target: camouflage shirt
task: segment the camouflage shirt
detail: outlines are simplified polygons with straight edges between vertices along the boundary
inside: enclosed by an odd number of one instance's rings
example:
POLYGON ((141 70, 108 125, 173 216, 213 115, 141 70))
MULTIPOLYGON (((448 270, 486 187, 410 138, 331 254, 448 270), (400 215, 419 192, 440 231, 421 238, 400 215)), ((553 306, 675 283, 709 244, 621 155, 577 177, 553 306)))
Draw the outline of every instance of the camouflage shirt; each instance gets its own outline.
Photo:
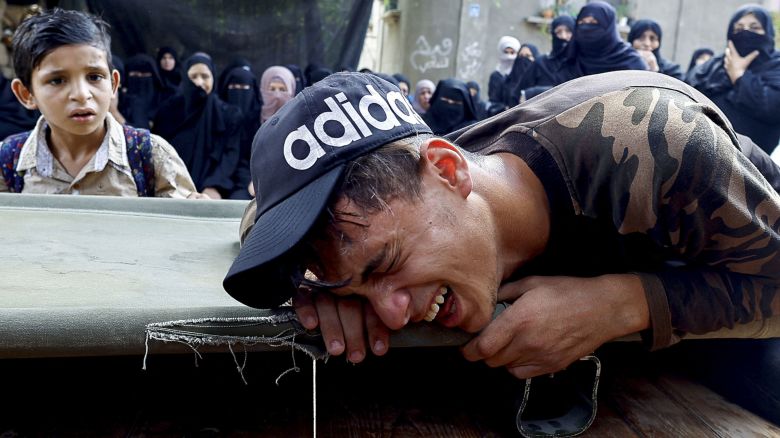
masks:
POLYGON ((766 318, 780 311, 780 233, 780 197, 743 153, 729 121, 705 96, 685 84, 654 72, 628 71, 589 76, 570 81, 496 117, 450 135, 452 141, 468 150, 483 154, 510 152, 523 158, 544 184, 551 207, 551 236, 545 252, 513 275, 563 275, 586 276, 632 272, 641 277, 650 311, 651 329, 643 334, 655 349, 669 345, 686 333, 702 333, 766 318))

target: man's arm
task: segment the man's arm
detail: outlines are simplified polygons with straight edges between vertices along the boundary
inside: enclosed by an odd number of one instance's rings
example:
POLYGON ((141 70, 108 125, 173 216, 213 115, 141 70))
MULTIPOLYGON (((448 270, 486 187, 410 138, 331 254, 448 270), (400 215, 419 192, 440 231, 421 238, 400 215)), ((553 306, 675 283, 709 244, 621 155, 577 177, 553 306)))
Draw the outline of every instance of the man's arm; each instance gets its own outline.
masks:
MULTIPOLYGON (((780 312, 780 234, 780 198, 734 143, 735 138, 720 127, 725 125, 715 111, 673 93, 659 93, 648 89, 615 94, 590 107, 601 112, 578 109, 592 118, 575 117, 576 124, 550 126, 548 138, 568 130, 554 140, 561 146, 571 137, 578 141, 577 147, 560 146, 563 162, 571 163, 573 191, 584 216, 610 218, 619 234, 650 238, 655 256, 666 261, 659 270, 578 279, 555 277, 527 279, 508 286, 523 292, 505 294, 509 298, 517 295, 517 301, 463 350, 468 359, 483 359, 490 365, 506 365, 520 378, 558 370, 607 341, 628 332, 651 328, 643 334, 655 349, 668 346, 685 333, 704 333, 772 316, 780 312), (629 109, 627 102, 656 102, 642 114, 629 109), (574 163, 584 155, 590 160, 582 174, 574 163), (624 319, 623 314, 646 317, 624 319), (621 294, 630 298, 621 302, 621 294)), ((557 119, 568 124, 566 113, 557 119)))
POLYGON ((506 366, 510 373, 519 378, 526 378, 560 371, 576 360, 591 353, 602 344, 610 340, 649 328, 649 312, 642 284, 638 276, 630 274, 614 274, 590 278, 564 277, 528 277, 502 286, 499 291, 498 300, 515 301, 462 350, 465 358, 472 361, 483 360, 491 367, 506 366))

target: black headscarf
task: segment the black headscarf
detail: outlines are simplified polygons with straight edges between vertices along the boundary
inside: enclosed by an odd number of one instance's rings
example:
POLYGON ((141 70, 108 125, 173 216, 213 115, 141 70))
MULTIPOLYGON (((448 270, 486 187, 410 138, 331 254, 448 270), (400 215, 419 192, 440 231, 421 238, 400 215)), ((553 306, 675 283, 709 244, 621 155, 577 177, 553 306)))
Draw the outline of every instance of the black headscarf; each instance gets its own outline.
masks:
POLYGON ((465 84, 469 90, 473 89, 476 90, 476 94, 472 98, 477 115, 477 119, 480 120, 486 118, 488 109, 488 102, 481 100, 480 88, 479 84, 475 81, 470 81, 465 84))
POLYGON ((532 52, 534 59, 538 59, 540 55, 540 53, 537 47, 533 44, 527 43, 525 43, 521 45, 520 50, 518 50, 518 57, 520 57, 520 52, 524 47, 529 49, 532 52))
POLYGON ((561 25, 566 26, 573 34, 575 26, 574 17, 563 15, 555 18, 552 22, 549 29, 552 39, 552 50, 549 54, 536 57, 536 61, 528 64, 526 71, 518 81, 507 85, 507 104, 515 105, 519 102, 521 94, 525 94, 526 100, 568 79, 567 71, 561 71, 567 52, 568 41, 558 38, 555 34, 555 29, 561 25))
POLYGON ((219 90, 221 100, 226 100, 223 90, 226 90, 227 84, 228 74, 236 68, 245 68, 251 72, 251 63, 245 58, 239 56, 233 58, 229 64, 224 68, 220 74, 218 79, 215 83, 215 89, 219 90))
POLYGON ((472 124, 478 121, 477 112, 471 96, 465 83, 456 79, 440 80, 431 99, 430 109, 422 116, 435 135, 443 135, 472 124), (453 104, 444 100, 444 99, 457 102, 453 104))
POLYGON ((503 102, 506 106, 511 107, 518 104, 520 90, 518 87, 520 83, 529 71, 531 71, 535 63, 540 57, 538 48, 534 44, 524 43, 521 46, 517 56, 514 61, 512 69, 505 79, 503 102), (526 57, 518 55, 522 47, 526 47, 533 53, 534 61, 526 57))
POLYGON ((262 100, 257 79, 248 65, 239 65, 225 71, 220 78, 222 83, 218 93, 222 100, 240 109, 242 114, 239 161, 237 169, 233 176, 234 187, 228 197, 235 199, 250 199, 247 187, 251 179, 250 170, 250 158, 252 141, 256 132, 260 125, 260 114, 262 106, 262 100), (234 87, 230 85, 250 86, 248 89, 234 87))
POLYGON ((714 56, 714 52, 708 48, 699 48, 694 51, 691 57, 691 59, 688 67, 688 71, 690 71, 696 66, 696 62, 699 57, 707 53, 710 57, 714 56))
POLYGON ((552 50, 548 56, 548 58, 553 59, 561 57, 565 53, 565 49, 569 41, 559 38, 555 34, 555 29, 562 25, 566 26, 573 34, 576 23, 573 17, 566 15, 562 15, 555 18, 550 25, 550 31, 552 38, 552 50))
POLYGON ((705 63, 694 68, 688 76, 689 83, 710 98, 726 115, 737 132, 748 136, 766 152, 771 153, 780 139, 780 60, 780 54, 774 48, 774 37, 775 33, 769 13, 763 8, 757 5, 747 5, 738 9, 729 22, 727 36, 742 57, 755 50, 759 51, 759 56, 751 62, 744 75, 733 84, 727 74, 723 64, 724 55, 715 56, 705 63), (761 35, 748 30, 734 32, 734 24, 746 14, 753 14, 762 25, 766 35, 761 35))
POLYGON ((659 72, 675 78, 679 80, 683 80, 683 74, 680 65, 672 62, 666 59, 660 54, 660 50, 662 39, 662 30, 659 24, 653 20, 647 19, 641 19, 633 23, 627 39, 629 43, 633 44, 633 41, 641 37, 645 31, 649 30, 653 32, 657 35, 659 42, 659 47, 652 51, 655 57, 659 67, 659 72))
POLYGON ((311 75, 314 70, 317 70, 323 68, 320 64, 312 62, 307 65, 304 70, 304 75, 306 83, 305 85, 308 86, 313 85, 313 83, 311 75))
POLYGON ((40 114, 37 110, 27 110, 17 99, 13 93, 11 87, 11 81, 7 79, 4 75, 0 74, 0 139, 4 139, 8 136, 33 129, 40 114))
MULTIPOLYGON (((164 103, 161 107, 154 124, 154 131, 172 144, 188 168, 198 191, 211 187, 218 189, 223 196, 227 196, 233 188, 232 177, 238 163, 240 134, 238 130, 240 122, 240 113, 238 109, 220 100, 215 89, 208 93, 188 79, 183 80, 178 94, 164 103)), ((188 71, 194 64, 205 64, 214 76, 215 70, 211 58, 204 53, 197 53, 186 60, 183 70, 188 71)))
POLYGON ((755 50, 759 52, 758 58, 751 64, 750 68, 758 67, 767 62, 776 54, 774 42, 775 36, 775 32, 772 19, 767 10, 762 7, 757 5, 750 4, 740 7, 730 20, 727 32, 727 39, 731 40, 741 56, 746 56, 755 50), (734 25, 739 19, 748 14, 753 14, 761 24, 765 31, 765 35, 761 35, 754 32, 734 32, 734 25))
POLYGON ((177 52, 171 47, 165 46, 158 49, 156 57, 157 64, 162 82, 162 100, 169 98, 175 94, 183 78, 180 62, 177 52), (168 71, 163 69, 160 65, 161 60, 165 54, 169 54, 173 57, 175 64, 173 70, 168 71))
POLYGON ((577 23, 585 17, 591 16, 597 20, 597 24, 576 24, 572 41, 567 45, 566 61, 569 72, 567 80, 582 76, 620 70, 647 70, 647 65, 640 55, 627 43, 620 38, 616 22, 616 13, 613 7, 607 3, 600 1, 596 1, 587 4, 582 8, 576 19, 577 23))
POLYGON ((404 82, 407 86, 408 94, 412 91, 411 83, 407 77, 400 73, 397 73, 392 75, 393 78, 396 79, 399 84, 404 82))
POLYGON ((248 116, 256 113, 259 121, 259 112, 262 104, 257 77, 253 73, 248 65, 238 65, 224 71, 220 78, 220 82, 218 91, 221 99, 226 102, 239 108, 244 116, 248 116), (230 87, 231 84, 249 86, 249 89, 230 87))
POLYGON ((566 73, 561 71, 563 64, 566 60, 568 43, 570 42, 559 38, 555 34, 555 29, 562 25, 567 27, 573 34, 576 26, 576 23, 573 17, 566 15, 555 17, 550 26, 550 31, 552 39, 552 50, 548 55, 544 55, 538 58, 532 67, 515 88, 512 97, 516 102, 519 97, 521 90, 525 90, 526 98, 529 98, 553 86, 564 82, 568 79, 566 73))
POLYGON ((160 94, 162 83, 154 58, 145 54, 139 54, 129 57, 125 63, 126 76, 124 81, 126 90, 120 111, 128 124, 135 127, 148 129, 151 121, 155 116, 160 100, 160 94), (136 75, 141 74, 145 76, 136 75))
POLYGON ((294 64, 288 64, 284 66, 292 72, 295 79, 296 84, 296 88, 295 93, 296 95, 302 91, 307 85, 304 75, 301 69, 298 65, 294 64))
POLYGON ((312 85, 327 77, 333 73, 330 69, 323 67, 319 67, 312 69, 307 77, 307 81, 309 85, 312 85))

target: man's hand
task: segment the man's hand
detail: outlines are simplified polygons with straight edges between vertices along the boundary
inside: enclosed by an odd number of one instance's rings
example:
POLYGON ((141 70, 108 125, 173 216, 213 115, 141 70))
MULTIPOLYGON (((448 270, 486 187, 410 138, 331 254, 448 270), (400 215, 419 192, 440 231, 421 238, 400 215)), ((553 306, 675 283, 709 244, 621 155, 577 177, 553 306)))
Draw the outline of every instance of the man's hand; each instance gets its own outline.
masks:
POLYGON ((733 84, 740 78, 742 77, 749 66, 759 55, 759 52, 755 50, 743 58, 736 49, 732 41, 729 39, 727 49, 725 50, 724 61, 724 67, 729 78, 733 84))
POLYGON ((498 300, 516 300, 476 337, 462 349, 464 356, 470 361, 483 360, 491 367, 506 366, 510 373, 521 379, 559 371, 581 357, 591 353, 598 347, 609 340, 645 329, 649 326, 649 311, 640 279, 636 275, 622 274, 587 278, 565 277, 529 277, 502 286, 499 290, 498 300))
POLYGON ((389 330, 377 315, 370 303, 361 298, 355 297, 339 297, 333 294, 326 292, 313 293, 308 291, 300 290, 292 300, 299 320, 306 329, 312 330, 319 327, 329 354, 337 356, 347 352, 347 358, 350 362, 357 363, 361 362, 366 356, 366 337, 374 355, 380 356, 385 354, 389 346, 389 330))
POLYGON ((202 194, 206 196, 211 199, 222 199, 222 197, 219 192, 219 191, 214 188, 210 187, 208 187, 203 189, 202 194))

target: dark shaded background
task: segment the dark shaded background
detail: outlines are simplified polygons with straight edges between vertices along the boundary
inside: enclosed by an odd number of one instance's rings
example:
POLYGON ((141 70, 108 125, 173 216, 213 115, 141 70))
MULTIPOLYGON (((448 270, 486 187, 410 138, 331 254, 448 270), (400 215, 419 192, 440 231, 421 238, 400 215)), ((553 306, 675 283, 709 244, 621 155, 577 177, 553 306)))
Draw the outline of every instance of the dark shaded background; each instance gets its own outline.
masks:
POLYGON ((257 75, 271 65, 298 64, 303 68, 310 63, 316 63, 335 70, 344 67, 356 69, 368 25, 372 4, 370 0, 184 0, 61 0, 47 3, 51 6, 89 11, 101 15, 112 27, 112 46, 114 53, 124 58, 143 51, 154 56, 159 46, 170 46, 178 51, 182 61, 196 51, 204 51, 213 56, 218 72, 237 56, 248 59, 257 75))

